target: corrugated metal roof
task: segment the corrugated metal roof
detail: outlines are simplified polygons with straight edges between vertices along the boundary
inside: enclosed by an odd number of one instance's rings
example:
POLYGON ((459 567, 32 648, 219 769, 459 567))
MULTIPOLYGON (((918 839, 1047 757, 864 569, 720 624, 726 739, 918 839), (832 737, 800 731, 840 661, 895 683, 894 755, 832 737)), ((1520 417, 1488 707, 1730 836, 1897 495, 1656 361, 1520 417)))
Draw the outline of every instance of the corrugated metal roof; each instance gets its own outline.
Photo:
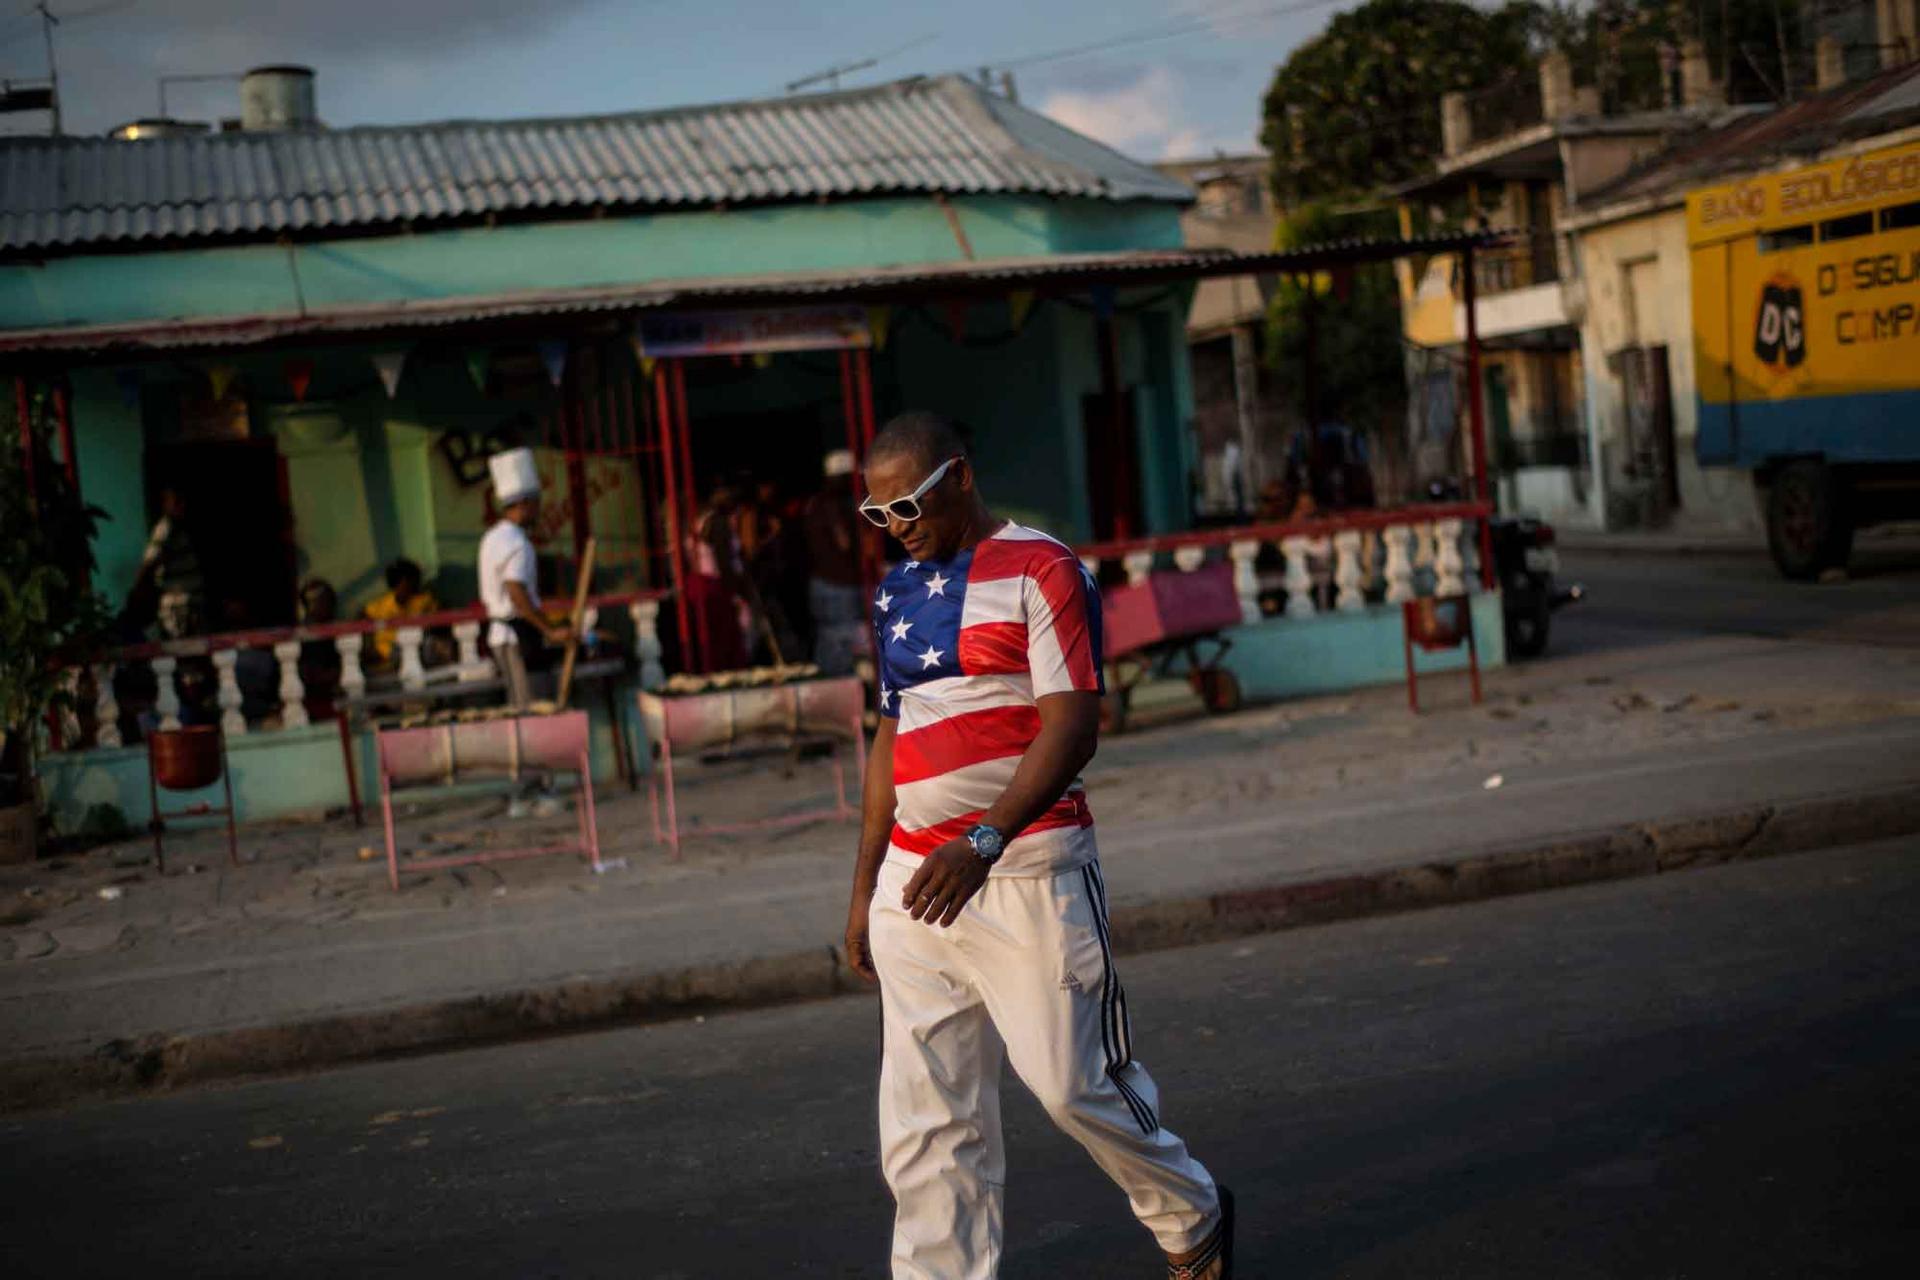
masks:
POLYGON ((1633 169, 1617 181, 1586 195, 1580 202, 1580 210, 1598 210, 1632 201, 1683 195, 1686 190, 1728 174, 1757 170, 1793 156, 1809 155, 1850 140, 1892 130, 1920 120, 1920 63, 1913 63, 1840 86, 1788 106, 1769 111, 1736 110, 1734 118, 1680 142, 1633 169))
POLYGON ((99 354, 216 348, 528 319, 721 306, 749 308, 834 301, 891 302, 1002 295, 1021 287, 1062 294, 1100 282, 1125 287, 1236 275, 1290 274, 1503 243, 1503 234, 1465 234, 1398 240, 1355 239, 1320 243, 1274 253, 1238 253, 1221 249, 1143 250, 789 273, 713 277, 622 286, 425 300, 189 321, 172 320, 79 328, 0 331, 0 352, 99 354))
POLYGON ((946 76, 842 92, 598 117, 167 137, 133 142, 73 138, 0 140, 0 252, 51 251, 151 240, 255 239, 483 218, 793 201, 906 193, 1011 193, 1121 200, 1188 201, 1187 186, 960 77, 946 76))

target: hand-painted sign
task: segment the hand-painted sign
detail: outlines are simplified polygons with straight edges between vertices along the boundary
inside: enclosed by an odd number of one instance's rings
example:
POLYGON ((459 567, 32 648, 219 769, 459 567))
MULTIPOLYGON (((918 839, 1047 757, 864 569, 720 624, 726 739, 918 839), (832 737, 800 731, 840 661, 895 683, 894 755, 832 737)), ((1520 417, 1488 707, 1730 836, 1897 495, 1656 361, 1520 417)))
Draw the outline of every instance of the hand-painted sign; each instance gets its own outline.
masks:
POLYGON ((866 308, 857 306, 823 306, 777 310, 659 314, 644 316, 637 321, 635 337, 643 357, 650 358, 872 347, 873 341, 866 308))

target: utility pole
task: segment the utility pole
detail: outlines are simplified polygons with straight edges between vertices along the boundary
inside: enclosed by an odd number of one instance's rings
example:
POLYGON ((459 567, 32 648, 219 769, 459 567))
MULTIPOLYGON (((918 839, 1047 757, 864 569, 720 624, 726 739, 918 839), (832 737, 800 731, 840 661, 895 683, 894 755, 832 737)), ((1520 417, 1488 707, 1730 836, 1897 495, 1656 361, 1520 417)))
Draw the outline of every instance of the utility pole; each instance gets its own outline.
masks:
POLYGON ((53 31, 59 20, 50 11, 45 0, 39 0, 35 7, 42 20, 43 31, 51 90, 51 131, 54 136, 60 136, 62 132, 61 117, 61 97, 58 80, 53 31))

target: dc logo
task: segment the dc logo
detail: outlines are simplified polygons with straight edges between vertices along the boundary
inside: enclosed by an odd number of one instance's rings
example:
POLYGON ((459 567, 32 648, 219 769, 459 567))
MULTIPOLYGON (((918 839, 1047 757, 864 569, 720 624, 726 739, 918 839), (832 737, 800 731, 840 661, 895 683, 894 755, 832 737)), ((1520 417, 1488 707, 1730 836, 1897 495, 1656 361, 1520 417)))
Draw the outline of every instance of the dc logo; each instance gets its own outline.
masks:
POLYGON ((1802 290, 1797 280, 1787 276, 1777 276, 1763 286, 1754 329, 1754 353, 1761 362, 1778 372, 1796 368, 1805 361, 1805 316, 1802 290))

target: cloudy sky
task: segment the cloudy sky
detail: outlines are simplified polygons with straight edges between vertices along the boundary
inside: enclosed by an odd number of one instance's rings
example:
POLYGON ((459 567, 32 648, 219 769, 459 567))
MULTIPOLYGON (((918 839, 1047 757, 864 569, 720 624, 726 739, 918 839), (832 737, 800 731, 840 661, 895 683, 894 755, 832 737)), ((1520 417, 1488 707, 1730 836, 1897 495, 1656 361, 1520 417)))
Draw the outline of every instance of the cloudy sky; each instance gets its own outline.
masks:
MULTIPOLYGON (((99 133, 126 119, 157 113, 160 77, 238 72, 262 63, 299 62, 316 68, 320 114, 331 125, 612 112, 779 93, 786 83, 830 66, 890 53, 878 67, 846 77, 846 85, 987 65, 1013 68, 1022 100, 1133 155, 1149 159, 1251 148, 1257 135, 1260 98, 1278 60, 1353 0, 742 0, 115 0, 48 0, 61 22, 56 37, 68 133, 99 133)), ((29 0, 0 0, 0 79, 44 76, 45 48, 29 0)), ((170 114, 203 119, 239 114, 234 84, 171 84, 166 92, 170 114)))

